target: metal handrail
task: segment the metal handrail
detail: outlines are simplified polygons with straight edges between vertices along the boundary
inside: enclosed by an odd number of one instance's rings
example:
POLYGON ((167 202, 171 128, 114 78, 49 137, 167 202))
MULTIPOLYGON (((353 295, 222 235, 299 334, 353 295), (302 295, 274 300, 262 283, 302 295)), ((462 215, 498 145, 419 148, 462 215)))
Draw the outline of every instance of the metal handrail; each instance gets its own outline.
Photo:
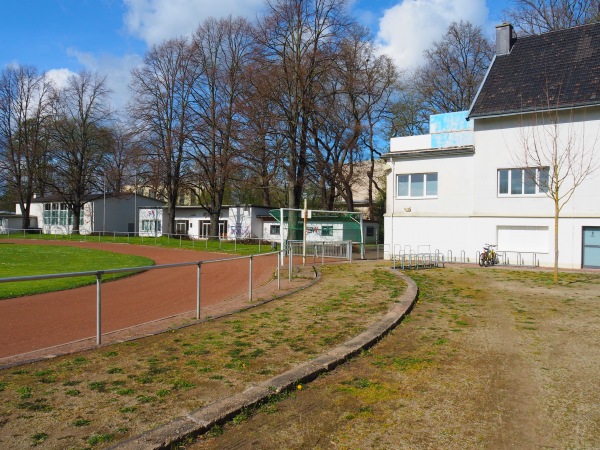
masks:
MULTIPOLYGON (((228 258, 175 263, 147 266, 142 266, 123 268, 92 271, 76 272, 53 274, 0 278, 0 283, 29 281, 50 279, 91 276, 96 277, 96 344, 100 347, 102 338, 101 321, 101 306, 102 308, 101 296, 102 276, 106 274, 111 274, 129 272, 142 272, 150 270, 190 266, 194 266, 198 267, 197 274, 196 311, 196 319, 200 320, 200 286, 201 266, 204 264, 223 262, 245 259, 249 259, 249 301, 252 302, 252 259, 256 257, 274 255, 278 255, 283 251, 278 251, 253 255, 228 258)), ((278 289, 280 289, 280 273, 279 256, 277 258, 277 273, 278 289)))

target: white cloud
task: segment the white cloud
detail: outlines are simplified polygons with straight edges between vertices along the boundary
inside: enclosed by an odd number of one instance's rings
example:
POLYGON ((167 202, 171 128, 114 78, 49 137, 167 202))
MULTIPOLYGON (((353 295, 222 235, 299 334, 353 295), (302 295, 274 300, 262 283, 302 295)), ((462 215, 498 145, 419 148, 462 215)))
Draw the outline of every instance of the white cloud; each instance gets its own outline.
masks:
POLYGON ((50 80, 51 80, 55 87, 59 89, 64 87, 67 85, 67 81, 72 75, 76 75, 76 73, 70 70, 65 68, 59 69, 52 69, 47 71, 46 74, 50 80))
POLYGON ((423 62, 423 51, 431 47, 433 43, 441 38, 452 21, 464 20, 483 27, 488 27, 488 11, 485 0, 402 0, 400 3, 385 11, 379 23, 378 39, 381 45, 381 51, 394 59, 401 70, 414 68, 423 62))
POLYGON ((264 0, 221 0, 217 1, 211 0, 123 0, 128 10, 124 18, 125 25, 129 33, 143 40, 150 46, 172 37, 183 36, 191 34, 203 20, 209 17, 242 16, 253 18, 264 6, 264 0))
POLYGON ((107 75, 107 86, 112 91, 111 100, 113 106, 119 109, 125 106, 130 96, 129 89, 130 75, 131 69, 141 64, 143 60, 142 56, 135 54, 131 54, 120 57, 106 54, 98 56, 94 54, 83 52, 73 49, 69 49, 68 54, 75 57, 82 66, 87 70, 98 73, 101 75, 107 75))

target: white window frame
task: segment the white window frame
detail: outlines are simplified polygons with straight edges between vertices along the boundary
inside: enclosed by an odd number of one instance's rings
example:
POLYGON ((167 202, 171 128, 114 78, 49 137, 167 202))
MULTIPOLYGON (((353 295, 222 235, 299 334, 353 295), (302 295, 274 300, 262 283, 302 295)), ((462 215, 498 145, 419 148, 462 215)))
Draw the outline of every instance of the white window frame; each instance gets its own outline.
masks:
POLYGON ((546 185, 549 181, 549 167, 533 168, 506 168, 497 170, 497 193, 498 197, 546 197, 546 191, 540 189, 540 174, 543 170, 547 175, 546 185), (513 173, 519 172, 520 171, 521 184, 520 188, 520 192, 513 193, 513 173), (526 183, 529 172, 530 173, 535 170, 535 180, 533 183, 534 192, 525 192, 527 183, 526 183), (501 173, 506 173, 508 177, 507 180, 507 192, 501 192, 501 173))
POLYGON ((424 198, 432 199, 438 197, 439 187, 439 179, 438 172, 430 172, 426 173, 416 173, 396 174, 396 198, 401 199, 426 199, 424 198), (423 175, 423 195, 413 195, 413 176, 423 175), (399 190, 400 177, 407 177, 408 189, 408 195, 400 195, 399 190), (432 178, 432 175, 435 175, 435 183, 436 185, 435 194, 428 194, 427 192, 428 178, 432 178))
POLYGON ((281 228, 280 225, 272 224, 270 225, 269 234, 272 236, 279 236, 281 231, 280 232, 281 228))

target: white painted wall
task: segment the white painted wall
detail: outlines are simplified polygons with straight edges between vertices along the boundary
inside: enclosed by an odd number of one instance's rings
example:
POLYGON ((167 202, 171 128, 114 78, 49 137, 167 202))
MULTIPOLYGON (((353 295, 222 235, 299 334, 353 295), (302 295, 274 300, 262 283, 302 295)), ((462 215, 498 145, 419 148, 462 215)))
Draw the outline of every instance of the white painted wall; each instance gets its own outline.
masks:
MULTIPOLYGON (((388 186, 386 203, 385 230, 386 253, 404 251, 438 251, 460 258, 462 253, 473 262, 485 243, 500 244, 499 251, 509 251, 514 263, 518 251, 526 264, 531 264, 533 256, 529 252, 535 250, 540 266, 552 266, 554 262, 554 241, 553 202, 545 194, 503 197, 498 195, 498 170, 523 166, 517 162, 524 135, 523 120, 517 116, 475 120, 474 135, 475 154, 452 157, 394 158, 394 152, 425 149, 425 139, 395 138, 391 140, 390 171, 387 177, 388 186), (403 173, 438 172, 438 198, 400 199, 396 197, 396 175, 403 173), (411 144, 421 146, 410 149, 411 144)), ((559 224, 559 266, 566 268, 580 268, 582 263, 582 227, 600 226, 600 171, 580 185, 562 212, 559 224)), ((577 110, 561 117, 560 132, 595 145, 600 154, 600 107, 577 110)))
POLYGON ((390 213, 413 216, 459 215, 471 214, 473 210, 473 165, 474 156, 471 155, 421 159, 407 159, 399 160, 391 165, 391 169, 387 176, 387 194, 386 211, 390 213), (413 198, 402 198, 397 196, 397 176, 401 174, 423 173, 438 172, 438 196, 434 198, 417 197, 413 198))

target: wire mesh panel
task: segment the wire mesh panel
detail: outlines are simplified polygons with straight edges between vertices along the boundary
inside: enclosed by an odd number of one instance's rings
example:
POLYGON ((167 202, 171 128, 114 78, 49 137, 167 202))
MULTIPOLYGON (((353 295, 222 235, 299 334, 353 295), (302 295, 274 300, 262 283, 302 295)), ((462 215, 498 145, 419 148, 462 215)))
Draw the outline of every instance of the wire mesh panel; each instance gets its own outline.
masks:
MULTIPOLYGON (((362 244, 363 240, 361 224, 362 218, 362 213, 358 212, 329 211, 309 210, 306 220, 306 233, 305 237, 307 244, 311 242, 333 242, 337 243, 349 241, 362 244)), ((304 237, 305 224, 304 214, 304 210, 282 208, 269 211, 270 215, 280 223, 282 236, 285 241, 302 241, 304 237)))
MULTIPOLYGON (((313 262, 319 262, 325 259, 347 260, 352 261, 352 241, 322 241, 320 242, 306 242, 306 257, 312 258, 313 262)), ((292 255, 297 256, 301 256, 304 254, 303 241, 288 241, 288 252, 292 255)))

